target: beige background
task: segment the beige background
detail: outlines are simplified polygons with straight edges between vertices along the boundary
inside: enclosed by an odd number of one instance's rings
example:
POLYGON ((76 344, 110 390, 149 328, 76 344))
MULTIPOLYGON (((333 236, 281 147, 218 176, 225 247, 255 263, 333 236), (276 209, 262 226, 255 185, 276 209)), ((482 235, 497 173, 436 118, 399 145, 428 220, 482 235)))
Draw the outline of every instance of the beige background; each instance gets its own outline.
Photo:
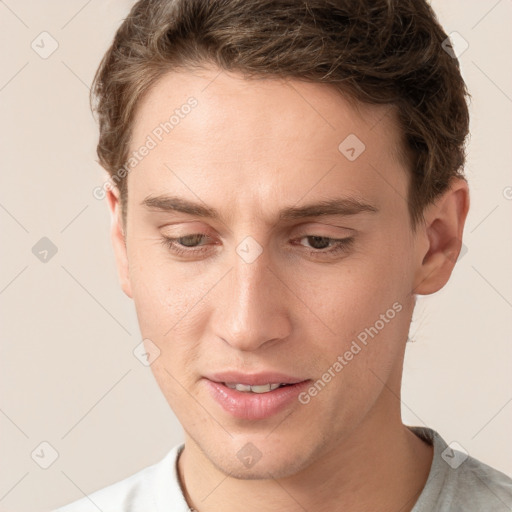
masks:
MULTIPOLYGON (((101 57, 131 3, 124 0, 52 1, 0 0, 0 32, 2 55, 0 74, 0 130, 1 158, 0 219, 3 235, 0 298, 2 317, 0 423, 0 511, 44 510, 71 501, 156 462, 182 438, 181 429, 154 382, 150 370, 136 359, 131 351, 141 342, 133 305, 120 290, 108 236, 109 220, 105 203, 92 197, 92 189, 103 182, 101 170, 95 160, 96 126, 88 107, 88 87, 101 57), (31 251, 42 237, 48 237, 59 251, 44 264, 31 251), (49 469, 43 469, 30 457, 34 449, 48 459, 51 449, 38 446, 46 440, 59 454, 49 469), (34 39, 40 51, 52 49, 50 36, 38 36, 46 30, 60 46, 47 58, 42 58, 30 47, 34 39)), ((449 284, 438 295, 419 299, 405 362, 403 412, 405 423, 435 427, 448 442, 456 441, 472 455, 512 476, 512 447, 511 312, 512 304, 511 237, 512 211, 511 141, 512 81, 510 63, 512 4, 509 0, 437 0, 432 2, 447 32, 458 31, 470 45, 460 57, 464 77, 473 95, 471 138, 467 171, 472 193, 472 205, 464 237, 467 253, 461 258, 449 284)))

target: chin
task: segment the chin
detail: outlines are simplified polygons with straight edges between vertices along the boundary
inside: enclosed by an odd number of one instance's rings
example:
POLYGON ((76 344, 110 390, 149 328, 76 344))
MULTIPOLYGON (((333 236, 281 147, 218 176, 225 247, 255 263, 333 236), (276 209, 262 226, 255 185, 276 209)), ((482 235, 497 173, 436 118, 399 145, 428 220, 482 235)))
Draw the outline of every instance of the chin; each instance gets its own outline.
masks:
POLYGON ((212 459, 212 463, 223 473, 227 476, 240 480, 257 480, 280 479, 292 476, 308 466, 307 461, 296 459, 292 461, 288 460, 283 460, 273 455, 272 460, 264 460, 263 458, 251 468, 245 468, 240 464, 229 461, 220 460, 218 464, 212 459))
POLYGON ((225 443, 222 448, 210 446, 203 450, 204 454, 216 468, 227 476, 242 480, 256 480, 279 479, 291 476, 307 468, 315 459, 315 454, 322 450, 322 446, 307 446, 302 443, 295 443, 291 438, 287 444, 276 436, 272 439, 263 437, 243 436, 243 439, 232 439, 230 443, 225 443), (300 446, 300 451, 296 448, 300 446))

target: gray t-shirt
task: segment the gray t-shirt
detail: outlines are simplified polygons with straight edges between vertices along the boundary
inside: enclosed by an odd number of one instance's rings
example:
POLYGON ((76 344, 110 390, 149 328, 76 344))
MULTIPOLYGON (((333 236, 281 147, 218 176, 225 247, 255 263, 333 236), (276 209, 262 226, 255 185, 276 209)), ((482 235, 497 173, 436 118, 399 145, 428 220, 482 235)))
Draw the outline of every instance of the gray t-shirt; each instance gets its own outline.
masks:
POLYGON ((434 446, 433 460, 426 484, 415 505, 412 512, 438 512, 450 511, 473 512, 512 512, 512 479, 503 473, 473 458, 463 451, 463 447, 459 450, 453 445, 448 446, 444 439, 434 430, 423 427, 408 427, 418 436, 434 446))
MULTIPOLYGON (((467 455, 463 450, 457 450, 454 445, 449 446, 436 431, 425 427, 408 427, 418 436, 434 446, 433 459, 427 482, 411 512, 443 512, 447 511, 464 512, 512 512, 512 478, 467 455)), ((163 459, 125 479, 110 485, 53 512, 142 512, 190 512, 178 481, 177 460, 184 445, 177 445, 171 449, 163 459)))

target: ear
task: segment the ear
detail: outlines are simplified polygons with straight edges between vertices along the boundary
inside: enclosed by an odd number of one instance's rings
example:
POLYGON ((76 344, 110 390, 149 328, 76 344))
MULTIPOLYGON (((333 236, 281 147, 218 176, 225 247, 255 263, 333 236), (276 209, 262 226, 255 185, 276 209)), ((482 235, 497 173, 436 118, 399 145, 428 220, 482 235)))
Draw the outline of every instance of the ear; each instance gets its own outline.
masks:
POLYGON ((434 203, 426 207, 423 217, 425 221, 418 226, 417 240, 418 254, 418 265, 415 277, 415 285, 412 293, 422 295, 432 294, 440 290, 447 282, 453 270, 461 250, 464 225, 469 208, 469 189, 466 181, 461 178, 453 178, 449 189, 434 203))
POLYGON ((111 217, 111 226, 110 230, 111 240, 113 246, 117 269, 121 287, 126 295, 132 298, 131 283, 130 285, 126 241, 126 234, 123 227, 120 197, 118 188, 110 187, 107 191, 106 195, 111 217))

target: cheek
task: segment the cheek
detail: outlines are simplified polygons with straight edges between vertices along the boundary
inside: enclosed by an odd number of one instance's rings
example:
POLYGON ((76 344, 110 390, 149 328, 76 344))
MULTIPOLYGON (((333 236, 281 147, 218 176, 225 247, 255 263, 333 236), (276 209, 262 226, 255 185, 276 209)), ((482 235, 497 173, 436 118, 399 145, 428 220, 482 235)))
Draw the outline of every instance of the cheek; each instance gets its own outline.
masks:
POLYGON ((378 242, 366 252, 355 255, 337 268, 326 273, 309 273, 302 278, 300 284, 305 296, 309 298, 308 306, 316 315, 311 317, 319 329, 311 330, 309 339, 313 345, 312 352, 323 355, 321 363, 316 369, 321 374, 331 367, 341 355, 344 379, 359 386, 364 380, 365 385, 371 386, 371 369, 385 380, 398 358, 407 338, 413 305, 413 297, 410 293, 413 280, 409 258, 410 252, 403 241, 398 240, 393 246, 382 246, 382 242, 378 242))
POLYGON ((178 325, 191 309, 201 293, 201 288, 191 284, 197 280, 191 280, 190 272, 185 265, 172 261, 165 257, 165 253, 159 245, 159 240, 146 240, 132 242, 128 249, 129 275, 135 305, 142 333, 149 337, 153 336, 161 337, 167 333, 172 334, 169 330, 178 325))
MULTIPOLYGON (((303 274, 300 278, 295 277, 295 287, 300 290, 311 311, 320 319, 324 320, 327 334, 346 334, 353 335, 377 321, 379 317, 397 302, 403 305, 410 300, 411 283, 413 282, 413 275, 407 262, 400 254, 382 251, 374 254, 356 255, 336 267, 315 269, 303 274)), ((391 310, 390 316, 396 312, 391 310)))
POLYGON ((206 272, 204 266, 173 261, 153 242, 138 247, 129 254, 131 283, 135 308, 142 337, 149 339, 159 348, 160 355, 151 367, 157 381, 169 399, 177 393, 179 402, 180 384, 189 387, 196 377, 193 370, 197 370, 197 361, 201 354, 201 342, 204 338, 211 316, 209 293, 225 272, 223 268, 213 268, 206 272))
POLYGON ((203 319, 198 316, 200 309, 196 305, 205 291, 191 285, 190 277, 180 270, 179 266, 163 259, 158 250, 154 249, 136 252, 130 256, 130 278, 132 285, 133 297, 140 330, 143 339, 149 339, 158 348, 158 356, 151 365, 151 370, 159 387, 170 406, 177 411, 182 411, 189 402, 190 396, 183 390, 191 387, 196 377, 194 373, 199 346, 201 323, 203 319))

